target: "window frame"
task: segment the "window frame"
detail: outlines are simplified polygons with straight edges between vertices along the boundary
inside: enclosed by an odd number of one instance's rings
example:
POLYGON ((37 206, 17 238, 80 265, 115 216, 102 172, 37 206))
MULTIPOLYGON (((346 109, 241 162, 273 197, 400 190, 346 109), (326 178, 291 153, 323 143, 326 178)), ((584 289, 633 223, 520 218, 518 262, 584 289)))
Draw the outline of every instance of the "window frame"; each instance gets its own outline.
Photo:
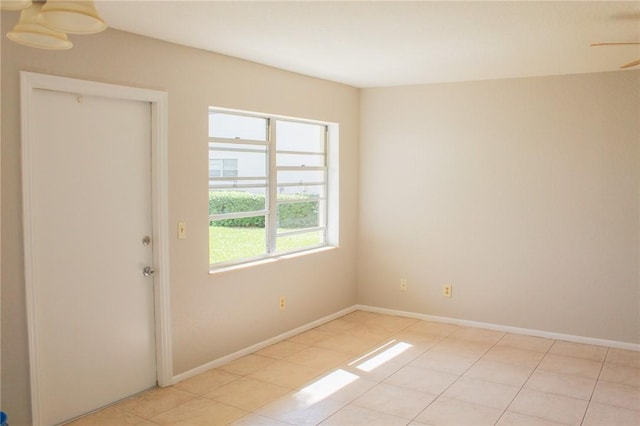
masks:
MULTIPOLYGON (((264 210, 208 215, 209 222, 223 219, 265 216, 265 252, 259 255, 213 263, 209 263, 210 273, 231 267, 247 265, 254 262, 292 254, 308 252, 322 248, 338 246, 337 195, 337 163, 337 152, 333 152, 338 140, 338 128, 336 124, 307 119, 287 117, 277 115, 234 110, 210 106, 207 113, 218 113, 264 119, 266 123, 266 141, 235 138, 234 139, 211 136, 211 121, 209 121, 208 143, 209 151, 215 150, 215 144, 239 144, 238 152, 242 152, 242 145, 255 145, 266 146, 266 186, 255 185, 265 189, 265 201, 264 210), (322 126, 322 146, 324 152, 283 150, 277 151, 277 121, 322 126), (286 187, 307 186, 321 187, 321 196, 299 201, 278 200, 278 192, 281 185, 278 185, 278 171, 323 171, 323 182, 308 182, 296 184, 285 183, 286 187), (321 207, 318 211, 318 226, 291 230, 278 233, 278 206, 297 202, 318 202, 321 207), (286 250, 276 251, 278 237, 283 237, 314 232, 322 232, 322 241, 318 244, 286 250), (294 154, 323 156, 323 166, 277 166, 278 154, 294 154)), ((212 182, 225 180, 225 177, 212 177, 210 166, 208 173, 209 184, 208 191, 213 190, 212 182)), ((226 180, 264 180, 264 177, 228 177, 226 180)), ((209 237, 209 262, 211 262, 211 242, 209 237)), ((224 150, 232 152, 232 147, 224 150)))

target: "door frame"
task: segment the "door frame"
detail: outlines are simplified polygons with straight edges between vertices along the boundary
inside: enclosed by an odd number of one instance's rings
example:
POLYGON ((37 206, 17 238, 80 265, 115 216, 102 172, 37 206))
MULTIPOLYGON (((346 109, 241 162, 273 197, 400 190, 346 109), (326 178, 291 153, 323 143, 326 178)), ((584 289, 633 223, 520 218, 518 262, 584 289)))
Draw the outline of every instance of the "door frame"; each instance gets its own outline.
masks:
POLYGON ((22 180, 26 305, 28 333, 32 416, 33 424, 40 424, 40 403, 38 345, 38 336, 36 306, 37 296, 36 285, 38 279, 34 265, 33 207, 32 166, 31 148, 34 143, 32 136, 32 98, 34 90, 41 89, 83 95, 126 100, 149 102, 151 107, 151 175, 152 201, 151 206, 154 248, 153 253, 153 263, 156 273, 153 278, 157 384, 162 387, 173 384, 170 308, 168 185, 168 96, 167 92, 76 79, 30 72, 20 71, 22 180))

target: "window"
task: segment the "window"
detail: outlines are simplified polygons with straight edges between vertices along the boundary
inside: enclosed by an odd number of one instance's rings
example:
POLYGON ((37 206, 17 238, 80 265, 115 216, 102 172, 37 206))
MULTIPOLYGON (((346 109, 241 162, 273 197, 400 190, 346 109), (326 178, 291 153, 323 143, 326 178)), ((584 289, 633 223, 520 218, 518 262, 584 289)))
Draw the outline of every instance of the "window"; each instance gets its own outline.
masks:
POLYGON ((335 197, 329 198, 329 125, 324 123, 213 109, 209 110, 209 255, 211 268, 217 268, 287 253, 302 251, 327 245, 334 240, 329 218, 329 204, 335 197))

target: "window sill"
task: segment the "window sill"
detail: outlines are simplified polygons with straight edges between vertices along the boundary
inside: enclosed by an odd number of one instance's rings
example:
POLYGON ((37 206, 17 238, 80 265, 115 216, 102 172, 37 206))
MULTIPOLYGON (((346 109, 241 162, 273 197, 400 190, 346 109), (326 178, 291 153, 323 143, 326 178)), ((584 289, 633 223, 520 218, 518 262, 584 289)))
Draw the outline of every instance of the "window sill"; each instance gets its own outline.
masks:
POLYGON ((318 253, 335 250, 339 248, 338 246, 326 246, 292 253, 286 253, 243 263, 216 268, 209 268, 209 275, 214 275, 220 273, 227 272, 254 267, 261 265, 280 261, 313 254, 318 253))

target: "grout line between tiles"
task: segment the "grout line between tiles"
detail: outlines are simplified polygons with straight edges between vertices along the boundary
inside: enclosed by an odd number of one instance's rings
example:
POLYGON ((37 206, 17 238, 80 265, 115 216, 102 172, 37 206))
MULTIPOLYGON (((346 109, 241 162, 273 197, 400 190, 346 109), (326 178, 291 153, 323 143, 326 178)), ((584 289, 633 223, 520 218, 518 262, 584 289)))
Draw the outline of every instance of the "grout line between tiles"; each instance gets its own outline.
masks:
POLYGON ((607 347, 607 352, 601 363, 600 369, 593 388, 591 393, 589 397, 587 406, 580 422, 580 426, 581 425, 583 424, 590 406, 591 405, 593 396, 600 381, 600 377, 604 368, 606 361, 606 359, 608 356, 610 348, 607 347))
MULTIPOLYGON (((438 396, 415 416, 410 420, 413 422, 428 408, 435 402, 464 375, 468 371, 474 366, 492 349, 505 337, 507 333, 504 333, 502 337, 491 346, 473 363, 466 369, 448 386, 438 394, 438 396)), ((437 342, 439 343, 454 334, 455 332, 449 335, 445 336, 437 342)), ((437 344, 429 348, 425 353, 431 351, 431 349, 437 345, 437 344)), ((479 403, 475 405, 480 405, 479 403)), ((502 415, 498 418, 502 417, 502 415)))

